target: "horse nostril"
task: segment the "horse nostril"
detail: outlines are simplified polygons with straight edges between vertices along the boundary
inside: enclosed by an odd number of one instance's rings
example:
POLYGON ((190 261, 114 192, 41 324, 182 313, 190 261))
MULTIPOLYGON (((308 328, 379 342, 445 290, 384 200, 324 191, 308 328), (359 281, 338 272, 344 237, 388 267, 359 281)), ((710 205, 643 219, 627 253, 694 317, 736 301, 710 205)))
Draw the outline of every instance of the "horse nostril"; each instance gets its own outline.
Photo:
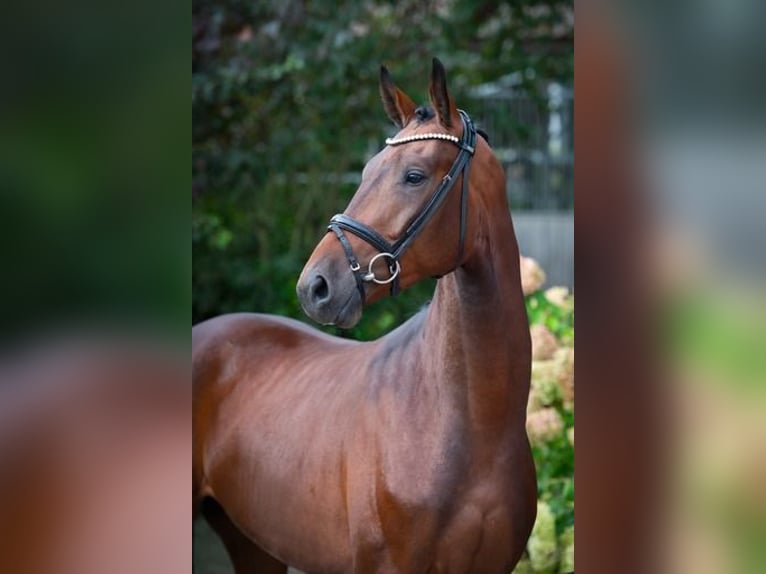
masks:
POLYGON ((321 303, 325 301, 329 298, 329 287, 325 278, 321 275, 316 275, 312 280, 310 286, 310 292, 311 300, 315 303, 321 303))

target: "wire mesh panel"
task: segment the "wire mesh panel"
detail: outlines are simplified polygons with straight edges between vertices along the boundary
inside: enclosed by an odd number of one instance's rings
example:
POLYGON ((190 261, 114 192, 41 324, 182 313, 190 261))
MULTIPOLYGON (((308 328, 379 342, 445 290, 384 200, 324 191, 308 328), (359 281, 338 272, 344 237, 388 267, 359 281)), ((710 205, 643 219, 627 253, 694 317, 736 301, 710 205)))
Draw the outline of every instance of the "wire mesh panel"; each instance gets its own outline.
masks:
POLYGON ((470 108, 479 126, 488 132, 492 146, 506 173, 508 198, 514 211, 532 210, 537 211, 570 211, 573 207, 573 98, 571 89, 552 82, 541 98, 536 98, 520 90, 496 90, 486 95, 474 94, 470 108))
POLYGON ((502 164, 506 175, 506 190, 512 210, 519 245, 522 253, 536 259, 547 273, 547 285, 564 285, 574 288, 573 239, 573 90, 552 82, 536 97, 517 88, 488 84, 474 91, 469 108, 479 127, 487 131, 494 152, 502 164))

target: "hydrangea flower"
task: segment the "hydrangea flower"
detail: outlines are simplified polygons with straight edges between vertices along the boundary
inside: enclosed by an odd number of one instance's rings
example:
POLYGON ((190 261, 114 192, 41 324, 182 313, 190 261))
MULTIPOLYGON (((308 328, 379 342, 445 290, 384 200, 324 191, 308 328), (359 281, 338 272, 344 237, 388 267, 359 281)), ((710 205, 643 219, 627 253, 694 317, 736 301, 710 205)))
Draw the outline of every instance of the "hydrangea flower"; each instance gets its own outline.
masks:
POLYGON ((533 259, 529 257, 520 256, 520 267, 522 288, 524 295, 528 295, 539 290, 545 282, 546 276, 539 264, 533 259))
POLYGON ((555 337, 545 325, 539 324, 535 324, 530 327, 530 333, 532 349, 532 356, 533 360, 547 360, 552 359, 558 347, 557 341, 555 337))
POLYGON ((559 286, 555 286, 547 289, 544 293, 546 299, 552 304, 557 306, 565 311, 569 311, 573 310, 574 304, 572 295, 570 295, 568 287, 559 286))
POLYGON ((527 416, 526 427, 530 442, 534 445, 540 445, 545 443, 560 435, 564 429, 564 423, 562 418, 556 409, 550 407, 546 407, 527 416))
POLYGON ((560 389, 558 381, 559 374, 557 364, 553 361, 533 361, 531 371, 531 385, 532 391, 541 405, 548 406, 554 403, 560 397, 560 389))
POLYGON ((557 383, 564 407, 570 411, 574 409, 574 349, 570 347, 564 347, 555 351, 553 358, 556 384, 557 383))
POLYGON ((537 505, 537 517, 529 540, 527 546, 531 565, 534 572, 552 572, 558 561, 557 540, 555 528, 555 518, 551 509, 547 503, 539 501, 537 505))
POLYGON ((574 527, 572 526, 566 528, 559 538, 560 557, 559 572, 562 574, 574 571, 574 527))

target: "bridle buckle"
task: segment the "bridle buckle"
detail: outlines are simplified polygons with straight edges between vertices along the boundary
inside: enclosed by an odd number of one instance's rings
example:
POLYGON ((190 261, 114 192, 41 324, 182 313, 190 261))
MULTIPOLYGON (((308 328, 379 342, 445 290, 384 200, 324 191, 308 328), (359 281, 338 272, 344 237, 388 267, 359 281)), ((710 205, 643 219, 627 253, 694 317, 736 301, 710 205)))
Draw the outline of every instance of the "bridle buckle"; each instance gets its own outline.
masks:
POLYGON ((362 277, 362 280, 366 282, 373 282, 380 285, 385 285, 390 283, 397 278, 401 271, 401 266, 398 260, 390 253, 384 252, 377 254, 371 258, 368 267, 368 273, 362 277), (388 257, 391 261, 388 266, 390 276, 385 279, 379 279, 375 276, 373 268, 376 261, 382 257, 388 257))

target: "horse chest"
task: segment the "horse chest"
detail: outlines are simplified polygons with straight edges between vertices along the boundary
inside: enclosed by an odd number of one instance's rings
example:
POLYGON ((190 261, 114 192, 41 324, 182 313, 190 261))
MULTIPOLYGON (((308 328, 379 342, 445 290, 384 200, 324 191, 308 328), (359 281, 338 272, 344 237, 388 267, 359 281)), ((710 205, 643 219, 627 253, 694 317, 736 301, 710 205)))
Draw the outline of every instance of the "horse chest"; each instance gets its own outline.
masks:
POLYGON ((355 494, 349 508, 349 524, 355 572, 482 572, 476 565, 488 557, 493 567, 507 563, 509 531, 508 508, 510 504, 505 471, 477 468, 470 445, 459 425, 434 424, 430 427, 416 428, 408 423, 400 425, 396 437, 378 436, 379 448, 367 450, 367 461, 354 484, 349 485, 355 494))
POLYGON ((508 501, 496 492, 489 496, 477 496, 472 492, 457 495, 450 504, 417 507, 406 503, 389 492, 377 492, 375 502, 376 510, 373 516, 352 526, 354 572, 389 572, 418 574, 429 573, 473 574, 485 572, 498 574, 507 572, 514 556, 519 550, 511 545, 513 528, 508 501))
POLYGON ((443 507, 454 492, 454 488, 470 461, 470 454, 462 419, 451 408, 445 407, 440 413, 434 410, 422 409, 422 405, 434 404, 428 396, 417 400, 419 406, 409 409, 391 410, 378 415, 367 444, 372 444, 372 448, 366 447, 366 464, 375 471, 371 485, 378 492, 385 492, 408 507, 435 506, 443 507))

